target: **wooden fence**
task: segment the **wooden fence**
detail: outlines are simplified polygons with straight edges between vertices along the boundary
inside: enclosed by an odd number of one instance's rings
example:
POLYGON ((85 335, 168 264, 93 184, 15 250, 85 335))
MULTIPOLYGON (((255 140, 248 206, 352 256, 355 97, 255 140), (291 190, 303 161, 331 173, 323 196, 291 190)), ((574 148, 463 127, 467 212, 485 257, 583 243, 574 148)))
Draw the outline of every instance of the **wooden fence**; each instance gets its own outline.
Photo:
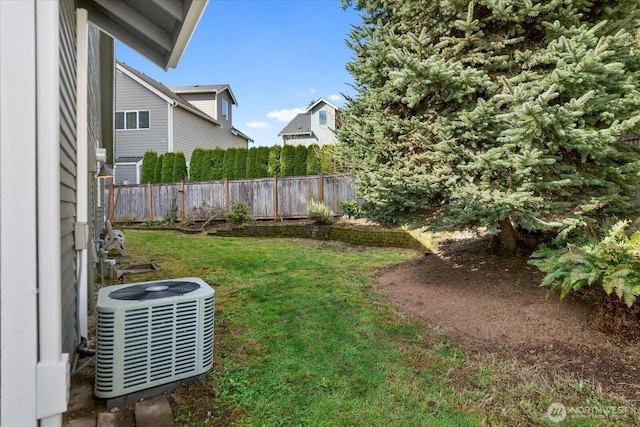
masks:
POLYGON ((171 218, 186 220, 207 220, 217 211, 219 219, 224 219, 225 213, 230 211, 234 203, 243 201, 249 208, 251 216, 258 219, 301 218, 307 217, 307 205, 310 200, 322 201, 337 214, 342 214, 340 202, 358 199, 351 175, 339 174, 337 175, 233 180, 163 184, 122 185, 108 188, 105 194, 107 218, 114 222, 134 222, 159 221, 171 218))

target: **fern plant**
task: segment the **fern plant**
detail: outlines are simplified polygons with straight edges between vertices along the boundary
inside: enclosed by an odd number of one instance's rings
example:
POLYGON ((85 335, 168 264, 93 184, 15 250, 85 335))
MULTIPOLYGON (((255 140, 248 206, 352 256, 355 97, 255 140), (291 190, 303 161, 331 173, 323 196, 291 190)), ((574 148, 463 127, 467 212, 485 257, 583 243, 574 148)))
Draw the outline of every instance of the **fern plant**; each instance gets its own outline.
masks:
POLYGON ((564 298, 569 292, 596 285, 601 286, 607 294, 615 293, 629 308, 633 305, 640 294, 640 231, 635 227, 631 227, 631 221, 625 220, 615 223, 605 231, 604 238, 585 243, 581 245, 569 244, 564 248, 556 249, 544 247, 533 253, 529 263, 536 266, 547 275, 540 285, 560 292, 560 297, 564 298))

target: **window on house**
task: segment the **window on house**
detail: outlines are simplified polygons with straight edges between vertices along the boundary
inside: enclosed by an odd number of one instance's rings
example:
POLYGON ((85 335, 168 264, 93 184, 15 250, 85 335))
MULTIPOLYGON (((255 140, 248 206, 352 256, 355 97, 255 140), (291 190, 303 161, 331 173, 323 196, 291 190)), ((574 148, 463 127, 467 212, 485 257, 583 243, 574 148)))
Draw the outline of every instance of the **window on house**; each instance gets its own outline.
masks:
POLYGON ((228 102, 227 101, 223 99, 221 103, 221 117, 228 120, 229 118, 228 106, 228 102))
POLYGON ((319 114, 319 124, 322 125, 326 125, 327 121, 327 118, 326 111, 320 111, 319 114))
POLYGON ((147 110, 143 110, 139 111, 117 111, 115 115, 115 126, 116 130, 125 130, 148 129, 150 128, 150 112, 147 110))

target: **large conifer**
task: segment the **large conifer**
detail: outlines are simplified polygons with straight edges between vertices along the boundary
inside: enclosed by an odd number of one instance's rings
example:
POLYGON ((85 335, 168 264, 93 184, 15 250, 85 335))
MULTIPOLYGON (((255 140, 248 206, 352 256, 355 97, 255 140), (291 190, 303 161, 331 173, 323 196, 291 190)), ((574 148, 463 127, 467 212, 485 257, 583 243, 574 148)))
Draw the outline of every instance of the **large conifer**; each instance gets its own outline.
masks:
POLYGON ((619 135, 640 131, 640 60, 637 34, 640 24, 637 0, 606 1, 566 0, 421 0, 410 1, 362 0, 343 2, 362 10, 363 23, 353 28, 348 44, 356 56, 346 67, 353 76, 358 94, 347 103, 344 126, 338 131, 340 142, 339 154, 356 174, 358 187, 367 204, 367 213, 382 221, 430 223, 449 229, 484 226, 500 235, 504 249, 516 250, 512 224, 528 230, 560 230, 591 223, 604 216, 630 214, 630 194, 638 182, 640 153, 622 142, 619 135))

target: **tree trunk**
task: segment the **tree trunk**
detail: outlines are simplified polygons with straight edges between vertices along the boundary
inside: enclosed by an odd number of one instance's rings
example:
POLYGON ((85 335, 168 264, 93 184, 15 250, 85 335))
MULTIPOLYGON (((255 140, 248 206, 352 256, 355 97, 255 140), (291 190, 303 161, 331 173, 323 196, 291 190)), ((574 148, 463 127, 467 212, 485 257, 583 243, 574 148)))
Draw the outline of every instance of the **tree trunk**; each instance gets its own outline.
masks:
POLYGON ((518 246, 516 234, 510 219, 506 217, 506 219, 500 221, 499 224, 500 228, 500 232, 498 237, 502 251, 506 252, 508 254, 515 254, 517 250, 518 246))

